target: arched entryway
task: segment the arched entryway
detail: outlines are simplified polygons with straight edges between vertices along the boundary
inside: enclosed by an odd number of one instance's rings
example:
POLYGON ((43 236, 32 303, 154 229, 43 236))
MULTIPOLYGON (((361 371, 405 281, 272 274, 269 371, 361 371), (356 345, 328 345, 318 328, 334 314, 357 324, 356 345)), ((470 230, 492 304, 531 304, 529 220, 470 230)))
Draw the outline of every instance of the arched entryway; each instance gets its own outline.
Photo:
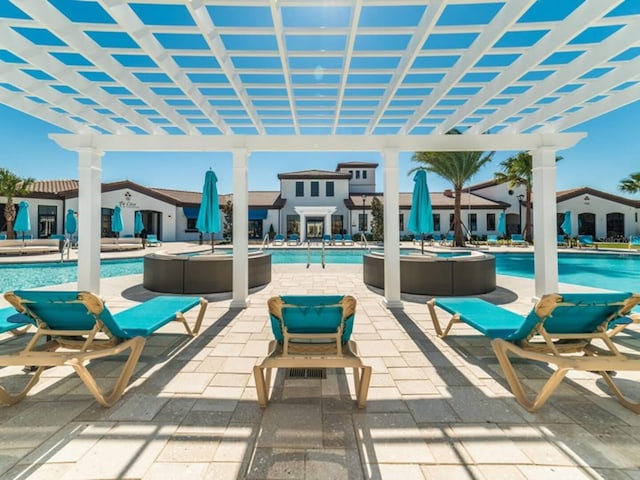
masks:
POLYGON ((578 235, 590 235, 596 238, 596 217, 594 213, 580 213, 578 216, 578 235))
POLYGON ((625 235, 625 217, 623 213, 615 212, 606 214, 606 231, 607 239, 613 241, 619 240, 620 241, 624 239, 625 235))

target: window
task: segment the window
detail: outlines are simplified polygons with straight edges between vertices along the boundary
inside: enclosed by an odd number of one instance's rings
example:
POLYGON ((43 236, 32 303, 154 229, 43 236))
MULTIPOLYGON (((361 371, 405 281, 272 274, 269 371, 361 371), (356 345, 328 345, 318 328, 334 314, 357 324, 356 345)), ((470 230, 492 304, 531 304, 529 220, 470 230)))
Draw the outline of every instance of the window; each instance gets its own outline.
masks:
POLYGON ((311 184, 311 194, 310 192, 311 197, 318 197, 319 195, 319 182, 317 181, 312 181, 311 184))
POLYGON ((52 234, 57 233, 57 206, 38 205, 38 238, 48 238, 52 234))
POLYGON ((0 203, 0 232, 6 232, 7 229, 6 222, 4 215, 6 204, 0 203))
POLYGON ((477 214, 473 213, 469 213, 468 216, 468 227, 469 231, 477 231, 477 214))
POLYGON ((186 230, 189 231, 197 231, 196 222, 197 222, 197 218, 187 218, 186 230))
POLYGON ((593 213, 580 213, 578 216, 578 235, 592 235, 596 239, 596 230, 595 226, 596 222, 596 215, 593 213))
POLYGON ((111 231, 112 222, 112 218, 114 210, 110 208, 101 208, 101 237, 112 237, 116 235, 111 231))
POLYGON ((294 233, 299 234, 300 224, 299 216, 297 215, 287 215, 287 228, 286 226, 287 235, 293 234, 294 233))
POLYGON ((455 216, 454 214, 450 214, 449 217, 449 221, 448 230, 453 230, 453 225, 455 216))
POLYGON ((496 229, 496 218, 495 213, 488 213, 486 216, 486 221, 487 227, 485 228, 489 231, 495 231, 496 229))
POLYGON ((365 232, 367 229, 367 214, 364 214, 360 213, 358 217, 359 219, 359 229, 361 232, 365 232))
POLYGON ((405 214, 401 213, 399 215, 399 231, 404 231, 404 215, 405 214))
POLYGON ((303 197, 304 195, 304 182, 303 182, 299 181, 301 182, 296 182, 295 188, 296 186, 296 197, 303 197))
POLYGON ((251 239, 258 239, 262 238, 263 234, 263 220, 248 220, 248 237, 251 239))
POLYGON ((331 218, 331 233, 334 234, 341 234, 346 233, 346 230, 344 230, 343 215, 332 215, 331 218))
POLYGON ((326 196, 329 197, 333 197, 334 195, 334 182, 332 181, 327 181, 326 184, 326 196))
POLYGON ((367 172, 368 171, 364 170, 362 172, 362 178, 365 179, 367 178, 367 172))
POLYGON ((356 177, 354 178, 359 179, 360 177, 360 172, 361 171, 357 170, 354 172, 356 173, 356 177))
POLYGON ((434 231, 437 232, 441 230, 440 225, 440 214, 433 214, 433 217, 434 231))
POLYGON ((619 241, 623 240, 625 236, 624 221, 624 213, 608 213, 606 216, 607 240, 612 241, 619 241))

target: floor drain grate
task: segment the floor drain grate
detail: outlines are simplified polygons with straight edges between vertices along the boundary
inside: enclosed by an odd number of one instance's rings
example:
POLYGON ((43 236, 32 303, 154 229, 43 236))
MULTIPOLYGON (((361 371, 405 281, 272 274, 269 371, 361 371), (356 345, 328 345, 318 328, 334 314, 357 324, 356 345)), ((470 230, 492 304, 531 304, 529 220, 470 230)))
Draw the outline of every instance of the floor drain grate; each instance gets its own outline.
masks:
POLYGON ((289 368, 287 371, 287 378, 304 379, 326 379, 326 368, 289 368))

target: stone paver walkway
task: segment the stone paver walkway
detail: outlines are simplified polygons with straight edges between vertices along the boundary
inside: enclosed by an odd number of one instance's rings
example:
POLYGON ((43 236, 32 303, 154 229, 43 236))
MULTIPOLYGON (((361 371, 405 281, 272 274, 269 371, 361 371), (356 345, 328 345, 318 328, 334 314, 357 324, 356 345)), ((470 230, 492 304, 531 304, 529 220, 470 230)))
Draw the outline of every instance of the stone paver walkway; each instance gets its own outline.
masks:
MULTIPOLYGON (((404 311, 390 312, 383 307, 381 292, 363 285, 361 265, 302 266, 297 265, 273 265, 273 282, 252 292, 247 310, 229 310, 230 295, 212 296, 202 333, 190 341, 177 326, 169 326, 149 339, 133 383, 120 401, 110 409, 99 407, 72 371, 62 368, 47 370, 40 385, 19 405, 0 408, 0 478, 43 479, 356 479, 627 479, 640 478, 640 415, 635 415, 610 398, 599 376, 589 373, 571 374, 540 413, 529 414, 514 401, 487 339, 462 325, 445 341, 436 337, 422 296, 404 296, 404 311), (350 293, 359 300, 353 337, 365 362, 374 367, 367 409, 359 410, 354 406, 352 373, 328 370, 326 379, 286 379, 282 372, 277 373, 271 402, 265 410, 258 408, 251 368, 265 353, 271 335, 265 303, 270 296, 284 293, 311 294, 350 293)), ((140 287, 141 275, 103 280, 102 294, 114 311, 154 296, 140 287)), ((518 312, 528 311, 533 293, 530 280, 499 276, 500 289, 486 297, 518 312)), ((535 389, 549 372, 549 366, 521 362, 529 386, 535 389)), ((113 380, 118 360, 95 362, 94 371, 105 381, 113 380)), ((640 348, 640 330, 618 336, 622 348, 640 348)), ((1 368, 0 379, 6 386, 25 377, 20 369, 1 368)), ((625 374, 630 392, 640 397, 640 373, 625 374)), ((2 348, 25 340, 3 338, 2 348)))

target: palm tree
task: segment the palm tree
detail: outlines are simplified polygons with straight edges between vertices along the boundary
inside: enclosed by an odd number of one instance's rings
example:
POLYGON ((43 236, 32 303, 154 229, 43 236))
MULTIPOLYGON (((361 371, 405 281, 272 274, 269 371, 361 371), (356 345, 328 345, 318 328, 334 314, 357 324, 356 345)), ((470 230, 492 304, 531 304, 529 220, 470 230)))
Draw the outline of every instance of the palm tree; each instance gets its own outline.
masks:
POLYGON ((621 191, 632 194, 640 192, 640 172, 636 172, 631 174, 628 178, 621 180, 618 187, 621 191))
MULTIPOLYGON (((474 151, 457 151, 453 152, 415 152, 411 160, 423 164, 411 170, 409 174, 423 168, 451 182, 454 190, 454 218, 453 225, 455 246, 464 246, 464 240, 461 221, 461 195, 464 184, 468 181, 488 162, 492 159, 494 152, 488 153, 474 151)), ((461 134, 455 129, 448 132, 448 134, 461 134)))
MULTIPOLYGON (((533 160, 529 152, 522 151, 500 163, 503 172, 495 172, 495 178, 498 183, 504 183, 509 182, 511 187, 525 186, 525 224, 523 232, 526 241, 532 243, 532 207, 531 198, 532 194, 533 160)), ((556 156, 556 162, 563 158, 559 156, 556 156)))
POLYGON ((13 225, 16 215, 16 208, 13 202, 13 197, 26 197, 31 191, 31 186, 35 180, 32 178, 23 178, 19 177, 10 171, 4 168, 0 168, 0 196, 7 198, 4 213, 4 217, 6 221, 7 229, 7 238, 15 238, 15 234, 13 230, 13 225))

